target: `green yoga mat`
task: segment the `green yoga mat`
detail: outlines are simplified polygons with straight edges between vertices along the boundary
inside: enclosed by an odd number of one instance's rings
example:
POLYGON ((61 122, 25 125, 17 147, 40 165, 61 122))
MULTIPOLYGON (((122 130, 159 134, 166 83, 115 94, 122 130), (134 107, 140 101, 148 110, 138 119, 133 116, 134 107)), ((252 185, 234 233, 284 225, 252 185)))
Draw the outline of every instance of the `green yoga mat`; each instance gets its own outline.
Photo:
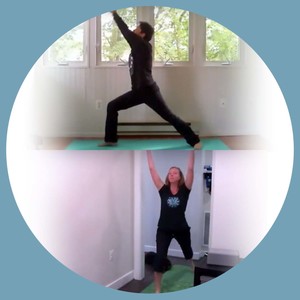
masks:
MULTIPOLYGON (((161 293, 175 292, 176 291, 182 290, 193 287, 194 274, 190 266, 178 265, 173 265, 172 268, 163 275, 161 289, 161 293)), ((155 291, 154 287, 154 283, 151 283, 150 285, 145 288, 142 292, 143 293, 154 293, 155 291)))
MULTIPOLYGON (((103 140, 91 139, 74 139, 66 148, 66 150, 190 150, 193 148, 188 145, 184 139, 119 139, 117 146, 109 147, 98 147, 99 144, 103 143, 103 140)), ((201 138, 202 150, 229 150, 229 147, 223 143, 220 139, 214 138, 201 138)))

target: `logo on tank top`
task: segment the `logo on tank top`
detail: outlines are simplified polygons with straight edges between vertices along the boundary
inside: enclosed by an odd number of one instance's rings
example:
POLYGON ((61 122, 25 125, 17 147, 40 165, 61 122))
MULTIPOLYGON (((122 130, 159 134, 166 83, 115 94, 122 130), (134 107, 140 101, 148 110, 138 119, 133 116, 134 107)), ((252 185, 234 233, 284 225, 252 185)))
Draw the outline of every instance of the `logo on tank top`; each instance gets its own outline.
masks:
POLYGON ((169 207, 174 208, 178 207, 180 203, 180 201, 178 197, 170 197, 167 199, 167 203, 169 207))

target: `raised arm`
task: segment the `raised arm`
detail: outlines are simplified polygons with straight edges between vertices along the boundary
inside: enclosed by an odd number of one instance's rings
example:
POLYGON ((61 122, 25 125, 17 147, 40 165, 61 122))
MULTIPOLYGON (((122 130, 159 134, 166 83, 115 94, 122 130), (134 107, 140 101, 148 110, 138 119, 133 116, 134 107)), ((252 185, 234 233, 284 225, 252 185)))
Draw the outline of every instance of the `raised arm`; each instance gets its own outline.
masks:
POLYGON ((147 158, 149 170, 154 184, 158 190, 160 190, 164 184, 160 177, 159 176, 155 168, 154 161, 153 159, 152 152, 148 150, 147 153, 147 158))
POLYGON ((194 150, 191 150, 189 153, 188 159, 187 172, 186 177, 185 184, 188 189, 191 189, 192 187, 194 176, 194 167, 195 155, 194 150))
POLYGON ((127 25, 123 20, 118 14, 116 10, 114 10, 110 13, 112 13, 114 20, 122 34, 129 44, 131 46, 132 46, 139 41, 140 38, 132 31, 129 29, 127 25))

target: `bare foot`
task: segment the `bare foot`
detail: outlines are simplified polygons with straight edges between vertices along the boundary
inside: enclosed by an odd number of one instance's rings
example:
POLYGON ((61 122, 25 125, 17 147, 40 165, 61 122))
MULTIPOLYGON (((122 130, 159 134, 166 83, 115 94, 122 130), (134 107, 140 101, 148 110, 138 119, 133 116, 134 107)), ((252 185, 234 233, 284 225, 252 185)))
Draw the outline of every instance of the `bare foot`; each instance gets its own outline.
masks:
POLYGON ((194 147, 195 150, 200 150, 202 147, 202 145, 200 141, 199 143, 195 144, 194 147))
POLYGON ((115 142, 105 142, 103 143, 98 145, 98 147, 110 147, 117 146, 117 143, 115 142))

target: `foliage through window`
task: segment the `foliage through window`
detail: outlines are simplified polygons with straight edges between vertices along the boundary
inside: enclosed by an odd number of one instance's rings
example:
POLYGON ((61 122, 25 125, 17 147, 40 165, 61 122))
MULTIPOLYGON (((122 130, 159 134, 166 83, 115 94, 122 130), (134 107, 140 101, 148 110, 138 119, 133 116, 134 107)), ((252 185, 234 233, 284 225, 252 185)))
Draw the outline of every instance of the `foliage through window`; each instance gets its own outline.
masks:
MULTIPOLYGON (((143 20, 149 21, 154 27, 155 33, 152 41, 153 45, 153 54, 155 62, 172 64, 188 62, 193 58, 189 56, 192 52, 190 48, 192 44, 200 50, 204 44, 205 51, 201 56, 203 55, 206 62, 229 64, 240 60, 240 41, 237 35, 218 23, 200 16, 206 24, 206 36, 197 37, 194 41, 191 34, 190 27, 195 31, 194 38, 199 32, 195 20, 188 11, 174 8, 157 6, 158 7, 135 7, 119 9, 118 13, 123 19, 130 29, 134 29, 139 21, 138 15, 143 16, 143 20)), ((47 65, 87 66, 88 54, 92 56, 94 51, 88 52, 88 28, 89 20, 73 28, 51 45, 45 54, 45 61, 47 65)), ((98 17, 96 30, 97 40, 97 59, 98 63, 105 62, 127 62, 131 50, 114 21, 110 11, 98 17)), ((91 26, 91 32, 96 29, 91 26)))
MULTIPOLYGON (((189 12, 184 10, 166 7, 155 7, 151 9, 142 7, 140 8, 131 8, 119 9, 118 13, 123 19, 130 29, 134 29, 137 25, 137 18, 138 10, 142 10, 145 9, 148 19, 154 19, 154 28, 155 32, 154 37, 154 61, 163 62, 185 62, 189 60, 189 12)), ((114 21, 111 13, 106 13, 101 15, 101 25, 100 62, 126 62, 130 53, 130 49, 127 43, 114 21)))
MULTIPOLYGON (((106 13, 101 15, 101 61, 107 62, 110 61, 127 61, 130 53, 130 49, 127 43, 114 21, 111 13, 106 13)), ((136 8, 118 9, 118 13, 126 23, 130 29, 135 29, 137 22, 137 15, 136 8)))
POLYGON ((66 33, 50 46, 47 52, 46 63, 50 65, 62 65, 66 64, 67 65, 71 63, 83 63, 85 60, 85 56, 86 46, 85 42, 86 36, 86 23, 81 23, 66 33))
POLYGON ((189 12, 184 10, 174 8, 166 7, 155 7, 154 11, 154 15, 155 43, 155 52, 154 56, 156 61, 160 61, 167 62, 165 61, 176 62, 184 62, 189 61, 189 12))
POLYGON ((206 21, 206 61, 213 62, 224 62, 229 63, 241 60, 240 59, 239 46, 239 39, 237 35, 236 35, 228 29, 216 22, 208 19, 206 21))

